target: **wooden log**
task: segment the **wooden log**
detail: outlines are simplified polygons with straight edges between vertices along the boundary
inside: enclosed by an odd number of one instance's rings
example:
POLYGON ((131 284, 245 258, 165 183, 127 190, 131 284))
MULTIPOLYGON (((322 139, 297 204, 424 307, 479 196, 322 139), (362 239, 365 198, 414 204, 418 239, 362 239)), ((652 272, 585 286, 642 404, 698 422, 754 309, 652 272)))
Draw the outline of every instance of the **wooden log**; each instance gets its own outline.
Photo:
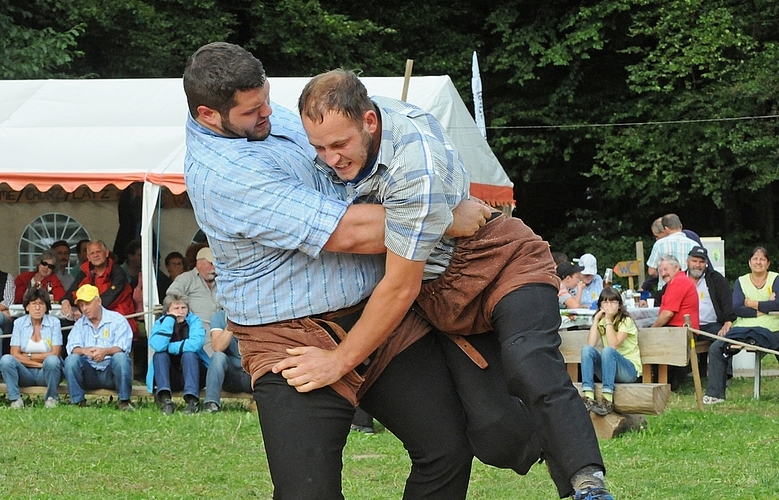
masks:
MULTIPOLYGON (((666 408, 671 392, 669 384, 650 383, 646 384, 642 383, 636 383, 634 384, 615 384, 614 398, 614 408, 616 412, 626 414, 649 414, 654 415, 661 414, 666 408)), ((602 384, 596 384, 595 389, 596 400, 602 398, 602 384)), ((581 383, 575 383, 574 385, 581 395, 581 383)))
POLYGON ((600 416, 590 412, 592 422, 598 439, 610 439, 618 436, 626 432, 633 431, 642 430, 647 427, 647 423, 646 419, 643 415, 612 413, 605 416, 600 416))

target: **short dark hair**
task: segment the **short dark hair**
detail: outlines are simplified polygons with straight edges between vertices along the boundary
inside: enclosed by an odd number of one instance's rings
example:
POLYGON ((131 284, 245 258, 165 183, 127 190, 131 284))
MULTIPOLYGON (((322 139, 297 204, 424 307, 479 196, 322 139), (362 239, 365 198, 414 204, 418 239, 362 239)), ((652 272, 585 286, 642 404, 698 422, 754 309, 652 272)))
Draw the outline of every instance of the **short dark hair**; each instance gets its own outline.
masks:
POLYGON ((771 259, 767 249, 763 246, 756 246, 754 248, 750 254, 750 259, 757 253, 759 252, 763 254, 766 259, 771 263, 771 259))
POLYGON ((130 255, 134 253, 139 249, 141 248, 141 244, 140 240, 136 239, 129 241, 125 248, 125 253, 126 255, 130 255))
POLYGON ((53 249, 63 246, 67 247, 69 251, 71 250, 70 245, 66 240, 60 240, 53 242, 50 248, 53 249))
POLYGON ((202 105, 217 111, 224 117, 228 116, 230 109, 236 105, 235 94, 239 91, 246 91, 263 87, 266 80, 265 71, 260 60, 240 46, 224 42, 214 42, 203 46, 193 53, 188 62, 183 75, 183 84, 191 116, 196 119, 198 115, 197 108, 202 105))
POLYGON ((85 246, 89 244, 90 240, 88 239, 81 239, 83 240, 79 240, 75 246, 75 249, 77 253, 80 252, 82 246, 85 246))
POLYGON ((307 83, 302 92, 298 102, 298 110, 301 115, 316 123, 321 123, 327 113, 334 112, 342 115, 357 123, 362 123, 365 112, 375 110, 375 106, 369 97, 366 88, 354 72, 339 68, 316 76, 307 83))
POLYGON ((46 289, 32 286, 27 289, 28 290, 24 293, 22 301, 23 307, 26 311, 27 306, 31 303, 39 299, 45 303, 47 312, 51 311, 51 299, 49 294, 46 289))
POLYGON ((185 266, 186 268, 186 259, 180 252, 174 251, 166 255, 164 262, 166 266, 170 263, 170 261, 177 258, 180 259, 185 266))

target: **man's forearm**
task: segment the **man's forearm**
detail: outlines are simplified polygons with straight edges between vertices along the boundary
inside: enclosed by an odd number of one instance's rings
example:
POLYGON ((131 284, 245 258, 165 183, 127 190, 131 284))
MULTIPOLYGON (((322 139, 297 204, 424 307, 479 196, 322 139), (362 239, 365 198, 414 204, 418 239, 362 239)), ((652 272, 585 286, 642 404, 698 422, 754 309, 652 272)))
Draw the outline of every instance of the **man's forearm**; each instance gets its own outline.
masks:
POLYGON ((388 251, 385 276, 377 286, 367 303, 360 318, 350 331, 345 340, 338 346, 337 350, 344 361, 353 368, 367 358, 398 326, 405 316, 419 293, 424 266, 424 262, 411 262, 388 251))
POLYGON ((376 204, 359 204, 349 206, 347 210, 328 240, 324 247, 325 250, 333 252, 368 254, 381 254, 385 252, 384 239, 385 211, 382 205, 376 204))
POLYGON ((670 320, 674 314, 672 311, 665 310, 660 312, 657 319, 651 327, 661 327, 667 325, 670 320))

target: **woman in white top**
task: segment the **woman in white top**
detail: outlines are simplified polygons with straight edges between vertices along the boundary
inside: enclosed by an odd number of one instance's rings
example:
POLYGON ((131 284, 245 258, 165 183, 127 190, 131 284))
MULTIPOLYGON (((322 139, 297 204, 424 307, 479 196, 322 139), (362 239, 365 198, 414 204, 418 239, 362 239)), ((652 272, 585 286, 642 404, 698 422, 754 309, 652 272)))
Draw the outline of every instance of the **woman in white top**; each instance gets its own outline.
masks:
POLYGON ((62 379, 62 360, 60 356, 62 345, 61 321, 47 314, 51 308, 50 296, 45 289, 32 287, 25 292, 22 302, 27 314, 15 320, 10 343, 10 354, 3 355, 0 359, 0 369, 7 387, 7 395, 12 408, 24 408, 24 402, 19 391, 19 387, 36 386, 47 386, 45 407, 50 408, 56 406, 59 400, 57 388, 62 379))

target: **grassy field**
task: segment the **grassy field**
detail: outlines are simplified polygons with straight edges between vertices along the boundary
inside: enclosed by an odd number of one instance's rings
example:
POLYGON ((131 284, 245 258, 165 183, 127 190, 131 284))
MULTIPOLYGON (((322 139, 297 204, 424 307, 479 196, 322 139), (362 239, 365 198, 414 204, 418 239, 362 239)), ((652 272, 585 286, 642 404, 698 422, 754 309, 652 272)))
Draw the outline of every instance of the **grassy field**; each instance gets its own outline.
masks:
MULTIPOLYGON (((271 498, 272 487, 268 475, 256 413, 251 413, 239 402, 228 403, 223 413, 163 416, 150 400, 138 401, 136 413, 118 412, 113 403, 93 399, 89 408, 75 408, 63 405, 46 411, 40 398, 23 410, 11 410, 5 400, 0 400, 0 498, 236 498, 271 498)), ((649 417, 648 429, 600 442, 608 470, 607 481, 616 499, 779 499, 779 377, 765 377, 761 401, 752 401, 752 379, 733 379, 726 402, 701 412, 696 409, 691 381, 671 397, 669 408, 663 415, 649 417)), ((344 492, 347 499, 398 499, 410 464, 399 441, 386 430, 374 435, 352 433, 345 451, 344 492)), ((536 465, 525 478, 475 462, 468 499, 494 500, 525 498, 544 499, 558 498, 544 465, 536 465)), ((764 361, 765 368, 777 368, 775 359, 764 361)))

